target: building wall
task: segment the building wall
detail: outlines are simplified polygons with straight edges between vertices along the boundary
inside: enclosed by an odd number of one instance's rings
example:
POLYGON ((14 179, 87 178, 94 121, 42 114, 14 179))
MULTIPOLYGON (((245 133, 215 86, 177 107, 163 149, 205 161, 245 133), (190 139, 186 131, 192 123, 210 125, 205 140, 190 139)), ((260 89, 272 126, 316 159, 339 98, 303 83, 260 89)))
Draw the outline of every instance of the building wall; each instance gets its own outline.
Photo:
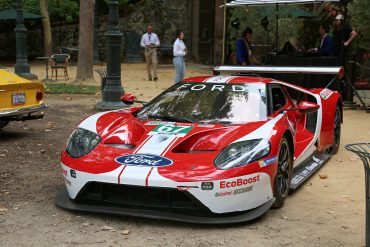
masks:
MULTIPOLYGON (((210 54, 210 58, 208 64, 221 64, 223 55, 223 48, 224 18, 224 8, 219 7, 224 4, 226 0, 214 0, 214 27, 212 47, 212 54, 210 54)), ((192 48, 193 46, 192 55, 194 61, 199 62, 199 43, 200 37, 199 22, 203 20, 199 13, 200 11, 200 4, 199 0, 192 0, 192 21, 191 25, 192 35, 192 48)))

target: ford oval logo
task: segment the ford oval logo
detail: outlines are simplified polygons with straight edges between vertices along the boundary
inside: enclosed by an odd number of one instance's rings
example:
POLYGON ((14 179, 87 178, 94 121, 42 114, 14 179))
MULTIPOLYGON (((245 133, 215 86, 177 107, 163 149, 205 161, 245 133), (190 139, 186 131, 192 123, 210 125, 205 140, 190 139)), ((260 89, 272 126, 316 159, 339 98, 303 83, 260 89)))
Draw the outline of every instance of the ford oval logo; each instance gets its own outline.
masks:
POLYGON ((126 155, 116 158, 116 162, 117 162, 123 165, 134 166, 142 166, 157 167, 168 166, 173 164, 173 161, 164 157, 156 155, 146 154, 134 154, 132 155, 126 155))

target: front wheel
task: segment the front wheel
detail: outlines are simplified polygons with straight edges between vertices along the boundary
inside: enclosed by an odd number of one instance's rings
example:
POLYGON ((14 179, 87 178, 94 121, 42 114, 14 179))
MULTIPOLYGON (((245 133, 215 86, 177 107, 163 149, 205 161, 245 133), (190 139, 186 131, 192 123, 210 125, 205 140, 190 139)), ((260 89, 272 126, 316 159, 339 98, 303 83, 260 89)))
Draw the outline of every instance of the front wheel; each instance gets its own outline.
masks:
POLYGON ((4 128, 9 122, 10 121, 0 120, 0 129, 4 128))
POLYGON ((274 181, 274 189, 273 187, 274 193, 275 201, 272 207, 275 208, 280 208, 282 207, 287 196, 290 188, 291 179, 292 175, 292 153, 290 148, 289 143, 285 137, 283 137, 280 144, 278 159, 278 165, 276 175, 274 181))

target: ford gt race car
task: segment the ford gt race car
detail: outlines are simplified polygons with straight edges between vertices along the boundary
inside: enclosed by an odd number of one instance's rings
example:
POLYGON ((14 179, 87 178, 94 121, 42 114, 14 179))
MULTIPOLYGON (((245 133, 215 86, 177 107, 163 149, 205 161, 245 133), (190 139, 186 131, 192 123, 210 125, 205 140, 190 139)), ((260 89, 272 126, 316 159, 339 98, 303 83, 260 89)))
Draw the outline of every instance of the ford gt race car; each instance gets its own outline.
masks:
MULTIPOLYGON (((82 121, 72 134, 61 156, 61 164, 66 187, 59 192, 56 198, 56 205, 65 209, 85 211, 212 224, 243 222, 259 217, 269 209, 282 207, 290 190, 295 190, 326 162, 339 148, 342 117, 342 101, 339 93, 326 88, 306 89, 273 79, 244 75, 219 75, 189 78, 169 88, 144 106, 98 113, 82 121)), ((340 68, 311 68, 309 70, 340 74, 340 68)), ((124 95, 123 102, 130 104, 135 102, 134 95, 124 95)), ((255 72, 256 67, 242 67, 241 72, 255 72)), ((305 69, 290 70, 291 74, 305 69)), ((262 72, 271 71, 264 68, 262 72)))

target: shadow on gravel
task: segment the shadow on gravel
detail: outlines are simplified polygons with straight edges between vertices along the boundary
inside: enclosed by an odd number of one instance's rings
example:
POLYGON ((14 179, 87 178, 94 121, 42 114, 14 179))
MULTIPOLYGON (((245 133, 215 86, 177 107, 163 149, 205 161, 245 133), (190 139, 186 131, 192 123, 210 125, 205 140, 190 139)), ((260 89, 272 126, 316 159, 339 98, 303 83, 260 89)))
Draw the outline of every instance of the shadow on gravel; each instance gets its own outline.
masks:
POLYGON ((19 139, 26 138, 31 135, 30 133, 26 132, 19 132, 9 131, 5 128, 6 129, 0 130, 0 142, 11 140, 15 140, 19 139))
POLYGON ((268 212, 256 219, 250 221, 238 223, 226 224, 198 224, 183 222, 179 222, 167 220, 154 219, 144 218, 125 216, 121 216, 105 214, 98 214, 93 212, 71 211, 62 209, 58 207, 54 204, 54 207, 58 210, 77 216, 77 215, 82 216, 85 218, 93 218, 96 220, 101 220, 102 222, 119 223, 124 223, 130 225, 134 225, 138 227, 151 227, 156 228, 160 226, 179 229, 186 229, 190 228, 196 230, 212 230, 229 229, 252 228, 256 228, 256 224, 260 224, 267 220, 268 220, 268 212))

